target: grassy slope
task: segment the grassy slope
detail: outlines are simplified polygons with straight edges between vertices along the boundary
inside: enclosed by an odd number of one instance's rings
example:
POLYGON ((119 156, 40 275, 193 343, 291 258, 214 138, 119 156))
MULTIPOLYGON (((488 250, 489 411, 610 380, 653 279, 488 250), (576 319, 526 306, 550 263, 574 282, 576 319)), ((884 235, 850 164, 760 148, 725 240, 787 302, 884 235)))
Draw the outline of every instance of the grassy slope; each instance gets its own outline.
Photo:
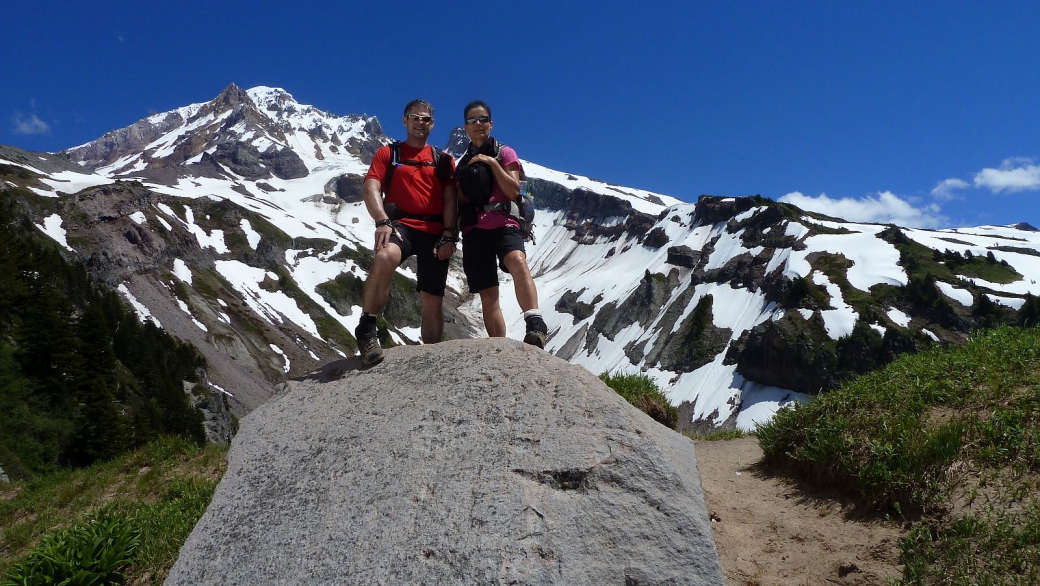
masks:
POLYGON ((1005 327, 975 335, 964 347, 931 350, 903 357, 881 370, 859 378, 796 409, 783 411, 769 424, 758 430, 759 441, 771 463, 793 466, 819 484, 856 492, 866 508, 880 507, 905 516, 914 525, 903 543, 906 584, 1040 584, 1040 330, 1005 327))
POLYGON ((130 584, 162 583, 187 536, 204 511, 225 468, 226 447, 212 446, 200 448, 182 439, 161 438, 130 454, 80 470, 57 473, 29 481, 0 484, 0 577, 25 557, 45 536, 104 515, 124 519, 141 531, 141 543, 134 553, 132 564, 124 571, 130 584))

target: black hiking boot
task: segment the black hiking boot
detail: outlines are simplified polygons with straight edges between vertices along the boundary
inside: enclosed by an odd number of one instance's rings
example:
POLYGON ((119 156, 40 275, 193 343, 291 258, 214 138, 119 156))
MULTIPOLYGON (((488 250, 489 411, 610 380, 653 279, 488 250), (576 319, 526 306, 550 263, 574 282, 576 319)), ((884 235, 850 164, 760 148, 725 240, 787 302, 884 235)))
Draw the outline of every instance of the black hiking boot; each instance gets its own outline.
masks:
POLYGON ((547 336, 547 327, 541 316, 535 315, 525 318, 526 326, 526 334, 523 341, 528 344, 544 349, 547 336))
POLYGON ((383 357, 383 350, 380 345, 378 337, 378 332, 375 326, 365 327, 359 325, 355 332, 355 336, 357 340, 359 352, 362 363, 366 366, 372 366, 382 361, 383 357))

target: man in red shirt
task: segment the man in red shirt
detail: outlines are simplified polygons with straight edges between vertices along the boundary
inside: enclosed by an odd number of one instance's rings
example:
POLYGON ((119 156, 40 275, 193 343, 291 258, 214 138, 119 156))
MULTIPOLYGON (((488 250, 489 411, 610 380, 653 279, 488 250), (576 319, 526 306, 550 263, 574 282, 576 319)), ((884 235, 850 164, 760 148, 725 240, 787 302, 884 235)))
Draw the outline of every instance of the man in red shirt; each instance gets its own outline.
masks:
POLYGON ((375 257, 364 287, 361 320, 355 332, 362 361, 367 366, 382 361, 383 353, 378 338, 376 318, 388 301, 392 276, 399 264, 414 254, 417 258, 417 286, 422 307, 421 337, 424 343, 441 342, 443 327, 442 303, 450 258, 456 250, 457 234, 457 190, 451 175, 455 164, 450 155, 441 153, 426 143, 434 123, 432 105, 422 100, 414 100, 405 107, 402 121, 407 131, 407 140, 394 146, 383 146, 376 153, 363 183, 363 196, 368 212, 376 223, 374 252, 375 257), (387 170, 394 163, 389 184, 384 186, 387 170), (399 149, 399 160, 393 161, 395 149, 399 149))

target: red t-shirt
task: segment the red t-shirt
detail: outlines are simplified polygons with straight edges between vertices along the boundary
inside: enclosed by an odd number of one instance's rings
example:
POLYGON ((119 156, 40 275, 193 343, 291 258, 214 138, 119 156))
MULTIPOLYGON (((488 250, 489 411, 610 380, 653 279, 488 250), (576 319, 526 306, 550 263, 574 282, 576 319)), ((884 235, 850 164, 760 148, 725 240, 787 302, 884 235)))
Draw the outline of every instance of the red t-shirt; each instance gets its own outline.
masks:
MULTIPOLYGON (((420 166, 403 164, 398 166, 394 172, 383 203, 392 203, 405 213, 442 216, 444 209, 444 188, 455 184, 453 179, 446 185, 437 177, 436 168, 431 165, 420 166)), ((364 180, 371 178, 382 183, 391 158, 390 146, 383 146, 377 150, 364 180)), ((412 160, 420 162, 433 162, 433 149, 429 146, 419 149, 402 142, 400 148, 401 161, 412 160)), ((440 234, 444 229, 443 221, 435 222, 402 217, 400 221, 403 225, 429 233, 440 234)), ((453 172, 454 162, 449 154, 443 153, 441 157, 448 157, 453 172)))

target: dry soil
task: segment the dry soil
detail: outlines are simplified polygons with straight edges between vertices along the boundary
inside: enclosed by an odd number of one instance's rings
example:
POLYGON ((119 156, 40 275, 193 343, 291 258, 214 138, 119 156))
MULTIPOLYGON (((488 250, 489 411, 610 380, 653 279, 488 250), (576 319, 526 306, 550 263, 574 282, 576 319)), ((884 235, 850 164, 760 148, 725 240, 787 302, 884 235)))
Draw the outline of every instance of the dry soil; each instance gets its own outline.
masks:
POLYGON ((835 493, 816 490, 804 483, 772 472, 761 464, 763 452, 753 436, 733 440, 696 442, 696 453, 717 547, 728 586, 817 585, 863 585, 886 584, 886 578, 900 577, 898 541, 904 532, 902 526, 881 516, 863 516, 855 511, 850 501, 835 493))

